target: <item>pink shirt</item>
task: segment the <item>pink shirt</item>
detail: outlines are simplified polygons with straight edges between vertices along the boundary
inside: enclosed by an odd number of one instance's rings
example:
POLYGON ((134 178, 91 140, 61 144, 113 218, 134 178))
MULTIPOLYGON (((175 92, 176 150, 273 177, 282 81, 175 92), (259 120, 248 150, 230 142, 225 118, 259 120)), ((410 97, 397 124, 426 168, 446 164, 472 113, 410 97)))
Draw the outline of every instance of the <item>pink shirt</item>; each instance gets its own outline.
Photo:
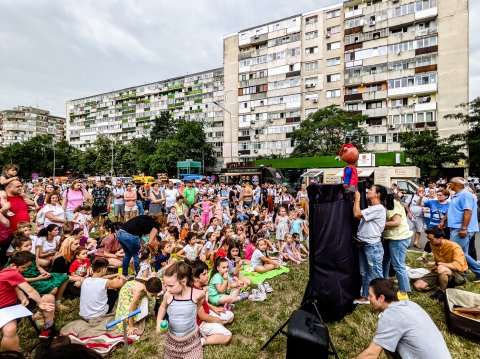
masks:
POLYGON ((78 190, 68 189, 65 193, 65 195, 67 199, 67 205, 66 210, 69 211, 74 211, 77 207, 82 205, 83 203, 83 194, 82 190, 78 190))
POLYGON ((255 250, 255 246, 251 243, 249 243, 246 248, 245 253, 245 259, 247 260, 251 260, 252 255, 255 250))

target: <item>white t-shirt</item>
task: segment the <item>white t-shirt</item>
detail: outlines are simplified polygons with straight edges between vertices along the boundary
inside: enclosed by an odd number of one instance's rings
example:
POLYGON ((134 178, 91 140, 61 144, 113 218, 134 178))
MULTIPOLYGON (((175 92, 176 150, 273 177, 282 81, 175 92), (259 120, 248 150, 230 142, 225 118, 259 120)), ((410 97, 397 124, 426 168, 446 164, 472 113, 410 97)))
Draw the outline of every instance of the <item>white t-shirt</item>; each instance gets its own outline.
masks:
POLYGON ((174 188, 172 189, 167 188, 164 192, 165 194, 166 203, 166 207, 169 208, 173 206, 175 204, 176 200, 176 199, 179 195, 178 190, 174 188))
POLYGON ((116 206, 118 204, 120 205, 125 204, 125 201, 123 197, 125 192, 125 190, 123 187, 119 188, 115 186, 112 192, 114 196, 113 202, 116 206), (116 195, 120 195, 122 197, 120 198, 115 198, 116 195))
POLYGON ((53 215, 53 216, 58 218, 65 219, 65 212, 63 208, 60 204, 56 204, 55 206, 50 204, 47 204, 43 209, 44 215, 45 213, 44 223, 44 227, 46 227, 51 224, 55 224, 57 225, 62 223, 52 221, 47 218, 46 214, 50 211, 53 215))
POLYGON ((265 254, 258 249, 255 249, 255 250, 252 255, 251 260, 251 266, 253 267, 259 265, 263 265, 263 263, 260 259, 261 257, 265 257, 265 254))
POLYGON ((201 253, 204 254, 208 251, 209 252, 214 250, 214 246, 212 242, 208 241, 203 245, 203 246, 201 250, 201 253))
POLYGON ((358 238, 364 242, 369 244, 373 244, 377 243, 381 241, 381 235, 385 227, 386 219, 386 209, 383 205, 379 204, 377 205, 373 205, 361 210, 363 218, 361 219, 357 233, 358 238))
POLYGON ((47 237, 39 237, 37 240, 36 247, 41 246, 44 254, 45 253, 55 251, 60 242, 61 237, 59 236, 55 236, 52 242, 47 241, 47 237))
POLYGON ((80 310, 79 315, 85 319, 93 319, 105 315, 108 311, 108 300, 106 284, 109 279, 101 278, 97 278, 87 277, 82 284, 80 296, 80 310))
MULTIPOLYGON (((414 217, 419 217, 423 216, 423 207, 419 206, 418 203, 418 202, 420 198, 421 197, 416 194, 413 197, 413 199, 411 198, 408 199, 408 203, 410 211, 414 217)), ((428 200, 428 197, 424 197, 423 200, 423 201, 428 200)))

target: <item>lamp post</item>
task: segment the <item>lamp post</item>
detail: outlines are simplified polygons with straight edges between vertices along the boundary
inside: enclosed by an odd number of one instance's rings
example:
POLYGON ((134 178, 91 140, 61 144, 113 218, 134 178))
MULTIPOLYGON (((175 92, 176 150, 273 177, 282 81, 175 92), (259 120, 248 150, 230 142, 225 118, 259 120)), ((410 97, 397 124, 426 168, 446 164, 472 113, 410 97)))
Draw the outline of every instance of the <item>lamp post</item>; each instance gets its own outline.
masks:
POLYGON ((53 140, 53 184, 55 184, 56 168, 56 156, 55 147, 55 143, 53 140))
MULTIPOLYGON (((231 112, 227 110, 224 106, 220 105, 219 102, 215 101, 213 103, 224 110, 224 111, 228 113, 229 117, 230 129, 230 163, 234 162, 233 161, 233 152, 232 145, 233 147, 232 138, 232 123, 231 121, 232 117, 231 112)), ((225 129, 225 126, 224 127, 225 129)), ((225 134, 224 135, 225 137, 225 134)))
POLYGON ((115 141, 115 137, 112 137, 112 147, 111 158, 111 162, 110 177, 113 178, 114 168, 114 151, 115 141))

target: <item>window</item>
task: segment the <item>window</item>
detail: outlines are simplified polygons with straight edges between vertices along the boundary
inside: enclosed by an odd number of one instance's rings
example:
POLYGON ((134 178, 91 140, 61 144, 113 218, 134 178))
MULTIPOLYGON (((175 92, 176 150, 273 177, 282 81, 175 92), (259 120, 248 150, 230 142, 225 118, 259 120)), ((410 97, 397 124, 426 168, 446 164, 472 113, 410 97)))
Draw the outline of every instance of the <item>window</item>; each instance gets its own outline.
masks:
POLYGON ((328 35, 332 35, 340 32, 340 26, 338 25, 336 26, 328 27, 326 31, 328 35))
POLYGON ((316 46, 314 47, 310 47, 305 49, 305 54, 307 55, 311 54, 315 54, 318 53, 318 47, 316 46))
POLYGON ((341 64, 340 63, 340 57, 335 57, 337 58, 333 58, 327 59, 327 63, 326 61, 327 66, 332 66, 341 64))
POLYGON ((328 83, 335 82, 340 80, 340 75, 338 72, 337 74, 333 74, 327 75, 327 81, 328 83))
POLYGON ((305 85, 308 87, 315 87, 317 83, 317 77, 313 77, 309 78, 306 78, 305 81, 305 85))
POLYGON ((326 98, 333 98, 340 97, 340 89, 335 89, 337 90, 330 90, 326 91, 326 98))
POLYGON ((316 16, 307 17, 305 20, 306 25, 314 24, 314 23, 318 22, 318 16, 314 15, 316 16))
POLYGON ((371 109, 382 108, 382 101, 376 101, 374 102, 370 102, 366 104, 366 109, 371 109))
POLYGON ((391 100, 391 106, 392 108, 406 106, 408 105, 408 98, 403 98, 399 99, 395 99, 391 100))
POLYGON ((326 19, 330 19, 332 18, 339 17, 340 15, 341 10, 339 9, 335 9, 337 10, 333 10, 326 13, 326 19))
POLYGON ((327 43, 327 50, 332 50, 339 49, 340 47, 340 42, 330 42, 332 43, 327 43))
POLYGON ((358 103, 353 103, 355 104, 347 104, 347 111, 357 111, 359 110, 358 105, 358 103))
POLYGON ((305 71, 309 71, 314 70, 318 68, 318 62, 316 61, 312 61, 314 62, 309 62, 305 63, 305 71))
POLYGON ((310 32, 306 32, 305 37, 306 40, 314 39, 318 37, 318 31, 312 31, 310 32))

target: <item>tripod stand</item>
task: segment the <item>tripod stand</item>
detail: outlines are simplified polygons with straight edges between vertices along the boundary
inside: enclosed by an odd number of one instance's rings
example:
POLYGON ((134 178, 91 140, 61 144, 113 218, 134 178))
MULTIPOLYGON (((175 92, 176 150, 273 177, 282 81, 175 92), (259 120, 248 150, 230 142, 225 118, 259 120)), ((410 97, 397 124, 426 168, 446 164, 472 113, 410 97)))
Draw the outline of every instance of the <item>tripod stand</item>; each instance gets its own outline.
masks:
MULTIPOLYGON (((264 350, 276 337, 280 333, 286 336, 288 335, 284 328, 289 324, 290 318, 282 324, 282 325, 268 340, 261 348, 261 350, 264 350)), ((312 300, 307 300, 297 309, 300 310, 308 304, 313 305, 317 316, 321 323, 324 324, 321 316, 319 311, 317 307, 317 300, 316 299, 312 300)), ((329 349, 328 354, 333 356, 338 359, 338 355, 332 341, 331 342, 330 336, 327 329, 328 343, 329 349)))

